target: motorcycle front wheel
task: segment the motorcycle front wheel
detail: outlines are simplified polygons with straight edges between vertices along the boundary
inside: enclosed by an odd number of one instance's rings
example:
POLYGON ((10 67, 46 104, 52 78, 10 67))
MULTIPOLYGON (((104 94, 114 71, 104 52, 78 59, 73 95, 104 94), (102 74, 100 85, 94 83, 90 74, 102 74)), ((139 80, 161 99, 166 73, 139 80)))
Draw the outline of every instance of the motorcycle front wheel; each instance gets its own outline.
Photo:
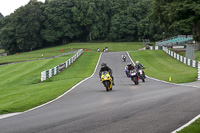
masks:
POLYGON ((132 80, 135 84, 136 85, 140 84, 139 83, 138 77, 132 77, 132 80))
POLYGON ((109 91, 110 89, 110 82, 109 81, 105 81, 104 84, 105 88, 106 86, 106 91, 109 91))
POLYGON ((141 78, 143 82, 145 82, 144 75, 140 75, 140 79, 141 78))

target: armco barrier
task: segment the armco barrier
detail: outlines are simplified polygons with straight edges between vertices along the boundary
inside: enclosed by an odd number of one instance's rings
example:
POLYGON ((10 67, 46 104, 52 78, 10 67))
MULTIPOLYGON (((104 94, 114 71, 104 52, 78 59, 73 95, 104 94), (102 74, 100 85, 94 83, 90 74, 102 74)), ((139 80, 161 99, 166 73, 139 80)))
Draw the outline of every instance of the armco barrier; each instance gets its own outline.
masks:
POLYGON ((198 69, 198 80, 200 80, 200 62, 193 60, 190 59, 182 56, 168 49, 166 48, 168 47, 160 46, 152 46, 151 45, 150 50, 162 50, 166 52, 167 54, 183 63, 190 66, 198 69))
POLYGON ((42 71, 41 74, 41 81, 45 81, 46 79, 50 78, 64 70, 66 68, 67 68, 72 64, 74 64, 72 63, 78 59, 81 54, 82 56, 83 50, 84 49, 79 49, 81 50, 77 50, 79 51, 72 57, 65 62, 57 66, 55 66, 55 67, 48 70, 42 71))

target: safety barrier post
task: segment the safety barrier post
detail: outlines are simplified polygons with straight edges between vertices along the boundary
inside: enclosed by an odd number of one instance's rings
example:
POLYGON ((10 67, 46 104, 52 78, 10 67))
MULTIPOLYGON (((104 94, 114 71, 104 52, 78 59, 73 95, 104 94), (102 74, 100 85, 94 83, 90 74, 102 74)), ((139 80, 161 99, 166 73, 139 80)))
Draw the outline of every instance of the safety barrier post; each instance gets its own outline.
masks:
POLYGON ((41 81, 47 80, 46 79, 46 71, 42 71, 44 72, 41 72, 41 81))

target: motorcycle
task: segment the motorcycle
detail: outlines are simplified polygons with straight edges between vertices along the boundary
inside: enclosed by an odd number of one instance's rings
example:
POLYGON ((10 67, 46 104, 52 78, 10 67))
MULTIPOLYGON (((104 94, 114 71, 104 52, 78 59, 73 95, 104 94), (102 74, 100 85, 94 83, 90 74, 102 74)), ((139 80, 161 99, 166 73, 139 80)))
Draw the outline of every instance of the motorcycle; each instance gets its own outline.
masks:
POLYGON ((122 55, 122 57, 124 61, 125 63, 126 61, 126 56, 124 55, 122 55))
POLYGON ((137 70, 140 72, 138 73, 140 80, 141 78, 144 83, 145 81, 145 77, 146 79, 144 71, 141 69, 137 70))
POLYGON ((112 89, 113 82, 111 77, 108 71, 103 71, 101 75, 101 80, 107 91, 113 90, 112 89))
POLYGON ((139 75, 137 69, 134 69, 130 70, 130 75, 131 79, 135 84, 136 85, 140 84, 139 83, 139 75))
POLYGON ((106 46, 105 50, 106 54, 108 52, 108 48, 106 46))

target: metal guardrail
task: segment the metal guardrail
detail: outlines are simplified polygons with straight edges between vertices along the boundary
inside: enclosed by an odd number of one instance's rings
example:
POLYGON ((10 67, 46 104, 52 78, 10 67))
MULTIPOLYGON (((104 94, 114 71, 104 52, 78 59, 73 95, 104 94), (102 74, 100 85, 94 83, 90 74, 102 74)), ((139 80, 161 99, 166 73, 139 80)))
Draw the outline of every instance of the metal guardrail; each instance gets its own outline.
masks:
POLYGON ((200 62, 198 61, 192 60, 183 56, 180 55, 176 53, 175 52, 168 49, 166 48, 168 47, 160 46, 152 46, 151 45, 150 50, 162 50, 169 55, 174 58, 187 65, 198 69, 198 80, 200 80, 200 62))
POLYGON ((80 49, 76 54, 65 62, 48 70, 42 71, 41 74, 41 81, 45 81, 47 79, 52 77, 56 75, 62 71, 67 68, 77 60, 83 53, 83 49, 80 49))

